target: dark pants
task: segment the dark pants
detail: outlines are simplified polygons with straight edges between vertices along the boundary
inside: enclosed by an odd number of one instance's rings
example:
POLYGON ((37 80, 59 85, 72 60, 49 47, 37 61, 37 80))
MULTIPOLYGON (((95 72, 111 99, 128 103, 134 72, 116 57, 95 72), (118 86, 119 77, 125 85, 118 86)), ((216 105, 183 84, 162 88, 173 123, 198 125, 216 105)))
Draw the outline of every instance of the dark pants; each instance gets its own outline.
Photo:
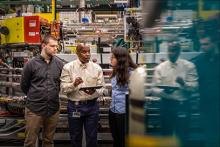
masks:
POLYGON ((219 147, 220 145, 220 111, 219 100, 213 99, 215 100, 210 100, 205 103, 206 102, 202 102, 201 113, 201 122, 204 133, 205 145, 207 147, 219 147))
POLYGON ((181 142, 181 146, 187 146, 187 138, 189 134, 189 105, 188 101, 179 102, 179 101, 174 100, 162 99, 161 108, 161 131, 162 135, 167 136, 172 136, 174 133, 181 142))
POLYGON ((111 131, 113 139, 113 147, 125 147, 125 114, 122 114, 114 113, 111 111, 109 111, 109 124, 111 131))
POLYGON ((84 126, 86 137, 86 146, 89 147, 97 147, 97 132, 99 116, 99 107, 97 102, 95 101, 89 102, 85 104, 83 104, 75 105, 74 102, 68 101, 67 111, 68 113, 68 119, 70 132, 71 142, 73 147, 82 147, 82 140, 83 132, 82 134, 83 129, 83 125, 84 126), (80 112, 80 117, 74 117, 73 113, 77 111, 78 112, 80 112))

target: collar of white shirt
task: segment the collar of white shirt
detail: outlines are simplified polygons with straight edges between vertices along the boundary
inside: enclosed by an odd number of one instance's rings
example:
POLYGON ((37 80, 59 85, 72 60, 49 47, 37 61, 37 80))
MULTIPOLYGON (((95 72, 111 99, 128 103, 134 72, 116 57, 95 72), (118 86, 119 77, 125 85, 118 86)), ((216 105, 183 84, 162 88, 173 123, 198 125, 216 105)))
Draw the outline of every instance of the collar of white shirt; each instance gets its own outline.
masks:
POLYGON ((179 63, 179 59, 176 59, 178 60, 174 63, 170 61, 169 60, 170 65, 172 68, 176 68, 177 67, 179 63))
POLYGON ((79 63, 80 68, 84 69, 87 68, 88 64, 88 63, 83 64, 79 59, 77 59, 78 65, 79 63))

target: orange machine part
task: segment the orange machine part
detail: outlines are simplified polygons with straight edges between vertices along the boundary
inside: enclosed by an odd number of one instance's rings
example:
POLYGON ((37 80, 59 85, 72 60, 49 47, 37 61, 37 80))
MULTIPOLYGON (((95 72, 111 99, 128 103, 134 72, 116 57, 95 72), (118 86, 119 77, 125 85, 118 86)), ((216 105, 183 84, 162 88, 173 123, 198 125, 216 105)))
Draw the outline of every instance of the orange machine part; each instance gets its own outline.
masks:
POLYGON ((58 39, 60 39, 60 23, 55 21, 55 23, 54 21, 51 25, 51 35, 57 38, 58 39))

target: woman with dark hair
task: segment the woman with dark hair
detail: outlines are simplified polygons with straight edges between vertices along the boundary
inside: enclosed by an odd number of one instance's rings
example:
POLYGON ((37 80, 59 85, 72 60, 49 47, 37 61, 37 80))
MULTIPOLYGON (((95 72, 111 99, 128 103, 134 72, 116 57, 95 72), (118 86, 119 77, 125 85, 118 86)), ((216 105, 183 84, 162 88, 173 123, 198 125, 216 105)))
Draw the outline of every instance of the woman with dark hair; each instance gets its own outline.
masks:
POLYGON ((131 71, 137 67, 137 66, 132 60, 126 48, 114 48, 112 51, 111 59, 111 63, 113 70, 113 72, 111 76, 112 92, 112 101, 110 106, 109 115, 109 123, 113 139, 113 147, 124 147, 125 145, 125 112, 126 114, 125 107, 125 100, 126 94, 128 91, 128 86, 129 78, 131 71))

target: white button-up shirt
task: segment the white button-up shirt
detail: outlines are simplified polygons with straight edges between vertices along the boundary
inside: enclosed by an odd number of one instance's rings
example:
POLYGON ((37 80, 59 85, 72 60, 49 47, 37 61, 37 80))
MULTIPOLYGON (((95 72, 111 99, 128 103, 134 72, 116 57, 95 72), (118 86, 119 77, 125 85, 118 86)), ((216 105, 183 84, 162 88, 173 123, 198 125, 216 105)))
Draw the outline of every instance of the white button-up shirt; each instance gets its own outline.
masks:
POLYGON ((198 77, 196 69, 194 64, 186 60, 180 59, 179 59, 174 63, 170 62, 169 60, 162 63, 158 65, 155 69, 153 81, 153 84, 158 85, 164 85, 177 86, 181 88, 179 90, 175 90, 173 93, 169 94, 165 93, 164 91, 160 89, 154 88, 153 93, 160 97, 178 100, 185 100, 189 97, 189 93, 197 90, 198 88, 198 77), (176 78, 178 77, 180 77, 184 80, 185 84, 184 86, 183 86, 176 82, 176 78))
POLYGON ((77 101, 90 100, 96 98, 97 98, 103 95, 104 88, 99 89, 98 88, 94 94, 90 95, 81 90, 78 90, 82 87, 95 86, 102 85, 103 87, 105 86, 102 68, 97 64, 90 61, 88 63, 84 64, 83 65, 79 59, 77 59, 73 61, 64 65, 61 76, 61 92, 67 95, 68 98, 73 101, 77 101), (81 77, 83 81, 84 82, 75 87, 74 84, 74 82, 77 77, 81 77))

